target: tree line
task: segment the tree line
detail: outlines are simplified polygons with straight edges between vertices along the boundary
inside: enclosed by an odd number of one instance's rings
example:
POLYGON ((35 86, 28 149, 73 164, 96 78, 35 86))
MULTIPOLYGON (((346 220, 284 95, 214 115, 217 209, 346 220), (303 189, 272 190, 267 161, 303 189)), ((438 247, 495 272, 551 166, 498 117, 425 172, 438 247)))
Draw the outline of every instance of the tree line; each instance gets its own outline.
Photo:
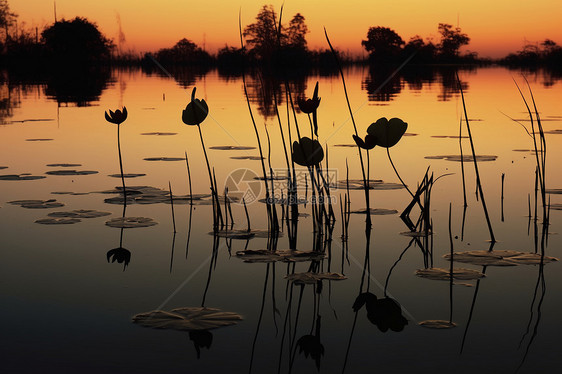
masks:
MULTIPOLYGON (((17 25, 17 15, 10 10, 7 0, 0 0, 0 29, 4 36, 0 41, 0 63, 6 64, 13 63, 20 64, 28 61, 46 63, 50 62, 88 63, 95 64, 111 62, 118 63, 153 63, 152 58, 166 65, 191 65, 208 66, 217 65, 225 69, 254 65, 277 67, 281 66, 296 68, 314 66, 329 66, 335 63, 329 50, 309 50, 306 37, 309 32, 305 17, 298 12, 286 23, 281 23, 273 5, 263 5, 253 22, 243 28, 242 35, 245 43, 243 47, 226 45, 213 56, 189 39, 183 38, 170 48, 163 48, 154 53, 141 55, 118 53, 114 42, 101 33, 96 24, 82 17, 55 22, 42 30, 26 28, 23 24, 17 25)), ((375 65, 400 63, 404 61, 417 64, 482 63, 475 52, 460 52, 461 47, 469 45, 470 37, 459 28, 445 23, 440 23, 437 28, 441 39, 436 41, 417 35, 406 41, 391 28, 382 26, 370 27, 361 43, 368 54, 368 62, 375 65)), ((511 54, 497 62, 513 65, 536 65, 547 64, 560 66, 562 59, 562 48, 553 41, 548 39, 540 44, 528 44, 520 51, 511 54)), ((341 60, 352 61, 351 57, 339 52, 341 60)))

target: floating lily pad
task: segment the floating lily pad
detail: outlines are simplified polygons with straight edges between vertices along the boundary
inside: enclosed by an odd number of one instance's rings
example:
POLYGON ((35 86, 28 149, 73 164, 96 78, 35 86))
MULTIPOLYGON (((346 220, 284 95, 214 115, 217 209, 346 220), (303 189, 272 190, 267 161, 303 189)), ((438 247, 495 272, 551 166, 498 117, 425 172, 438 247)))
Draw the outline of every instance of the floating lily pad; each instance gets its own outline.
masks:
POLYGON ((344 280, 348 278, 342 274, 338 273, 315 273, 307 272, 305 273, 296 273, 288 275, 284 278, 292 281, 296 284, 315 284, 319 281, 324 280, 344 280))
POLYGON ((457 326, 456 323, 450 321, 440 320, 427 320, 419 323, 419 325, 426 328, 435 329, 446 329, 453 328, 457 326))
MULTIPOLYGON (((426 156, 425 159, 442 159, 447 161, 451 161, 460 162, 461 160, 461 156, 459 155, 438 155, 434 156, 426 156)), ((476 157, 476 161, 480 162, 495 161, 498 157, 499 156, 491 155, 477 155, 476 157)), ((472 155, 463 155, 462 160, 464 162, 472 162, 474 159, 472 155)))
POLYGON ((143 173, 124 173, 123 175, 119 174, 114 174, 108 175, 109 177, 116 178, 122 178, 120 177, 127 178, 133 178, 145 176, 147 175, 143 173))
POLYGON ((49 200, 21 200, 11 201, 7 203, 14 205, 18 205, 24 208, 33 209, 44 209, 62 207, 65 205, 53 199, 49 200))
POLYGON ((149 161, 184 161, 185 159, 186 158, 176 157, 148 157, 150 158, 145 158, 142 160, 149 161))
MULTIPOLYGON (((271 235, 268 230, 251 229, 253 230, 248 231, 244 229, 228 230, 223 229, 216 232, 209 232, 208 235, 218 235, 216 236, 232 239, 238 239, 261 238, 267 238, 271 235)), ((280 232, 276 235, 281 238, 284 235, 280 232)))
POLYGON ((81 164, 73 163, 56 163, 52 164, 48 164, 45 166, 52 167, 78 167, 82 166, 81 164))
MULTIPOLYGON (((397 212, 399 211, 393 209, 377 208, 370 208, 370 214, 373 215, 391 215, 399 213, 397 212)), ((350 212, 350 213, 355 214, 366 214, 366 209, 362 209, 360 210, 355 210, 350 212)))
MULTIPOLYGON (((476 251, 456 252, 453 253, 453 261, 458 262, 467 263, 475 265, 490 266, 512 266, 528 264, 539 264, 541 260, 540 254, 530 253, 508 250, 487 251, 485 250, 474 250, 476 251)), ((543 263, 548 263, 553 261, 557 261, 557 259, 553 257, 544 256, 543 263)), ((448 254, 442 257, 450 261, 452 255, 448 254)))
POLYGON ((44 219, 40 219, 35 221, 35 223, 42 224, 50 225, 67 224, 73 224, 81 222, 81 220, 77 218, 46 218, 44 219))
MULTIPOLYGON (((170 136, 177 135, 177 133, 173 132, 149 132, 145 133, 141 133, 141 135, 156 136, 170 136)), ((153 107, 152 109, 154 109, 153 107)))
POLYGON ((87 195, 90 193, 86 192, 80 192, 62 191, 53 191, 55 192, 51 192, 51 194, 62 195, 74 195, 76 196, 87 195))
POLYGON ((0 166, 0 170, 8 168, 7 166, 0 166))
POLYGON ((138 228, 154 226, 158 223, 151 218, 143 217, 118 217, 106 222, 105 224, 110 227, 117 228, 138 228))
POLYGON ((424 237, 428 235, 432 235, 432 232, 430 231, 426 233, 425 231, 407 231, 405 232, 401 232, 400 235, 411 237, 424 237))
POLYGON ((14 120, 8 123, 17 123, 34 122, 43 122, 54 121, 54 119, 25 119, 21 120, 14 120))
POLYGON ((256 147, 250 146, 211 146, 210 149, 217 150, 249 150, 256 149, 256 147))
POLYGON ((417 136, 420 134, 414 133, 409 133, 407 132, 402 135, 404 136, 417 136))
POLYGON ((40 142, 45 141, 52 141, 55 139, 47 138, 34 138, 30 139, 26 139, 26 141, 35 142, 42 141, 40 142))
POLYGON ((73 176, 88 175, 97 174, 98 172, 99 171, 79 170, 70 169, 68 170, 58 170, 48 171, 44 174, 52 175, 63 176, 73 176))
POLYGON ((61 211, 57 212, 52 212, 48 214, 49 217, 72 218, 82 218, 86 219, 91 218, 96 218, 111 215, 111 213, 107 212, 93 210, 83 209, 69 211, 65 212, 61 211))
POLYGON ((26 174, 22 174, 18 175, 14 174, 12 175, 0 175, 0 180, 7 181, 14 181, 35 180, 47 178, 44 176, 35 176, 26 174))
MULTIPOLYGON (((458 135, 433 135, 430 137, 435 138, 446 138, 455 139, 459 139, 459 137, 458 135)), ((470 138, 467 136, 460 136, 460 138, 466 139, 464 138, 470 138)))
POLYGON ((325 254, 316 252, 306 252, 287 250, 279 250, 275 251, 263 250, 245 250, 236 252, 236 256, 248 263, 264 263, 281 261, 286 262, 296 262, 319 261, 325 258, 325 254))
MULTIPOLYGON (((279 198, 275 198, 277 197, 271 198, 270 196, 269 200, 269 203, 272 204, 286 205, 290 203, 299 205, 308 203, 307 199, 301 198, 295 199, 279 198)), ((261 203, 264 203, 268 202, 266 198, 265 198, 257 200, 261 203)))
POLYGON ((231 312, 225 312, 216 308, 194 307, 185 307, 183 308, 176 308, 169 312, 160 310, 137 314, 132 319, 133 322, 142 326, 159 329, 167 329, 183 331, 206 330, 237 324, 242 318, 239 314, 231 312))
POLYGON ((550 209, 555 210, 562 210, 562 203, 552 203, 549 205, 550 209))
MULTIPOLYGON (((287 180, 290 178, 287 176, 283 176, 276 175, 272 176, 267 176, 267 178, 266 179, 270 181, 272 180, 276 181, 283 180, 287 180)), ((262 176, 260 177, 255 177, 252 179, 259 180, 264 180, 264 177, 262 176)))
POLYGON ((259 156, 231 156, 230 159, 243 160, 259 160, 266 159, 259 156))
MULTIPOLYGON (((451 276, 450 269, 434 268, 427 269, 419 269, 416 271, 416 275, 423 278, 434 280, 450 280, 451 276)), ((485 277, 485 274, 475 270, 462 268, 454 268, 452 275, 453 279, 462 280, 470 280, 479 279, 485 277)))
POLYGON ((549 194, 562 194, 562 189, 558 188, 560 189, 546 189, 545 192, 549 194))
POLYGON ((544 131, 544 134, 562 134, 562 129, 554 129, 556 130, 552 130, 544 131))
POLYGON ((357 148, 357 145, 355 144, 336 144, 332 146, 335 147, 342 147, 357 148))
MULTIPOLYGON (((385 182, 381 180, 369 180, 369 190, 392 190, 401 189, 405 187, 399 183, 385 182)), ((348 184, 350 190, 364 190, 364 185, 362 179, 350 179, 349 181, 343 180, 338 180, 333 187, 337 189, 347 189, 348 184)))

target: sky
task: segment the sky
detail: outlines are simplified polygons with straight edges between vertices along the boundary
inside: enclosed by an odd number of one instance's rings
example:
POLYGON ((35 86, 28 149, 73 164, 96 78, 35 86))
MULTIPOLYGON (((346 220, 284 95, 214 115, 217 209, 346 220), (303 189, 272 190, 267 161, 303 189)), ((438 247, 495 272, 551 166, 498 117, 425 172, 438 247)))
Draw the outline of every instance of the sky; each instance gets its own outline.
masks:
MULTIPOLYGON (((323 30, 325 26, 334 47, 358 55, 362 54, 361 40, 365 39, 369 27, 382 26, 394 29, 406 42, 416 34, 439 42, 438 23, 446 23, 460 27, 472 40, 466 49, 478 52, 481 57, 501 57, 518 50, 526 43, 539 43, 548 37, 562 46, 562 28, 559 23, 562 18, 562 2, 558 0, 494 0, 475 0, 469 1, 447 0, 300 0, 285 0, 283 18, 287 21, 299 11, 304 17, 310 32, 307 36, 309 49, 327 48, 323 30)), ((241 9, 243 26, 252 23, 259 10, 263 5, 272 3, 278 12, 282 3, 265 0, 161 0, 154 1, 133 0, 56 0, 56 12, 58 20, 81 16, 97 23, 103 33, 117 43, 119 39, 119 22, 124 41, 121 45, 122 50, 145 52, 172 46, 184 36, 212 53, 226 45, 239 46, 238 25, 238 14, 241 9)), ((27 27, 42 27, 54 21, 54 0, 9 0, 10 9, 19 15, 18 22, 20 26, 24 22, 27 27)))

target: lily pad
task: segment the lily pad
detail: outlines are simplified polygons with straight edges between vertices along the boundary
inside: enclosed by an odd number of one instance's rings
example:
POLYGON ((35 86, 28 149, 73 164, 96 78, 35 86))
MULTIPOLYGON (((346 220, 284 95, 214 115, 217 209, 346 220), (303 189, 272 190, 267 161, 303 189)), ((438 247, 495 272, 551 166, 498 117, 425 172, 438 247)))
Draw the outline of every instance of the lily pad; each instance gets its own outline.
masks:
POLYGON ((550 209, 555 210, 562 210, 562 203, 552 203, 549 205, 550 209))
POLYGON ((427 320, 419 323, 419 325, 426 328, 435 329, 446 329, 453 328, 457 326, 456 323, 450 321, 440 320, 427 320))
POLYGON ((24 208, 31 209, 44 209, 62 207, 65 205, 53 199, 49 200, 21 200, 11 201, 7 203, 14 205, 18 205, 24 208))
POLYGON ((143 173, 124 173, 123 175, 119 174, 114 174, 108 175, 109 177, 116 178, 122 178, 120 177, 127 178, 133 178, 145 176, 147 175, 143 173))
POLYGON ((18 175, 12 174, 14 175, 0 175, 0 180, 7 181, 14 181, 35 180, 47 178, 44 176, 35 176, 26 174, 22 174, 18 175))
POLYGON ((336 144, 332 146, 335 147, 342 147, 357 148, 357 145, 355 144, 336 144))
MULTIPOLYGON (((373 215, 391 215, 399 213, 397 212, 399 211, 393 209, 377 208, 370 208, 370 214, 373 215)), ((366 209, 362 209, 360 210, 355 210, 350 212, 350 213, 355 214, 366 214, 366 209)))
POLYGON ((73 176, 86 175, 97 174, 98 172, 99 171, 79 170, 70 169, 68 170, 60 170, 48 171, 44 174, 52 175, 63 176, 73 176))
MULTIPOLYGON (((487 251, 485 250, 474 250, 476 251, 458 252, 453 252, 453 261, 458 262, 467 263, 475 265, 490 266, 511 266, 531 264, 539 264, 541 261, 541 254, 530 253, 508 250, 487 251)), ((559 260, 553 257, 544 256, 542 259, 543 264, 559 260)), ((444 258, 450 261, 451 257, 448 253, 444 258)))
POLYGON ((177 133, 173 132, 149 132, 145 133, 141 133, 141 135, 156 136, 170 136, 177 135, 177 133))
POLYGON ((562 129, 554 129, 556 130, 552 130, 544 131, 544 134, 562 134, 562 129))
MULTIPOLYGON (((226 230, 223 229, 216 232, 209 232, 208 235, 216 235, 220 237, 232 239, 240 239, 261 238, 267 238, 270 234, 268 230, 264 230, 254 229, 247 231, 246 229, 226 230)), ((282 237, 282 232, 278 232, 278 237, 282 237)))
POLYGON ((226 146, 211 146, 210 149, 217 150, 249 150, 256 149, 256 147, 250 146, 232 146, 228 145, 226 146))
POLYGON ((287 250, 279 250, 275 251, 263 250, 245 250, 236 252, 236 257, 237 257, 249 263, 264 263, 281 261, 284 262, 296 262, 319 261, 325 258, 325 254, 317 252, 306 252, 287 250))
MULTIPOLYGON (((435 268, 430 268, 428 269, 419 269, 416 271, 416 275, 423 278, 434 280, 450 280, 450 276, 451 274, 449 269, 435 268)), ((485 274, 475 270, 462 268, 454 268, 452 275, 453 279, 462 280, 470 280, 479 279, 485 277, 485 274)))
MULTIPOLYGON (((385 182, 381 180, 369 180, 369 190, 395 190, 404 188, 404 186, 399 183, 385 182)), ((364 190, 364 185, 362 179, 350 179, 349 181, 343 180, 338 180, 333 187, 337 189, 347 189, 348 185, 350 190, 364 190)))
POLYGON ((338 273, 315 273, 307 272, 305 273, 296 273, 288 275, 284 278, 292 281, 296 284, 315 284, 319 281, 324 280, 344 280, 348 278, 342 274, 338 273))
POLYGON ((35 142, 42 141, 40 142, 45 141, 52 141, 55 139, 47 138, 34 138, 30 139, 26 139, 26 141, 35 142))
POLYGON ((82 164, 70 163, 56 163, 52 164, 48 164, 45 166, 52 167, 78 167, 82 166, 82 164))
MULTIPOLYGON (((291 199, 290 200, 286 198, 279 198, 275 197, 273 198, 269 198, 269 203, 272 204, 286 205, 290 203, 299 205, 304 204, 308 202, 307 200, 303 198, 291 199)), ((268 201, 266 198, 265 198, 257 200, 261 203, 267 203, 268 201)))
POLYGON ((545 192, 549 194, 562 194, 562 189, 560 188, 556 189, 546 189, 545 192))
POLYGON ((44 219, 40 219, 35 221, 35 223, 42 224, 50 225, 67 224, 72 224, 81 222, 81 220, 77 218, 46 218, 44 219))
POLYGON ((183 331, 204 330, 214 329, 235 324, 243 318, 239 314, 231 312, 225 312, 217 308, 195 307, 186 307, 182 308, 176 308, 169 312, 168 311, 156 310, 149 312, 137 314, 132 319, 133 322, 142 326, 159 329, 167 329, 183 331))
POLYGON ((149 161, 184 161, 185 159, 186 158, 178 157, 147 157, 149 158, 145 158, 142 160, 149 161))
POLYGON ((230 159, 243 160, 259 160, 266 159, 259 156, 251 156, 247 155, 249 156, 231 156, 230 159))
POLYGON ((407 231, 405 232, 401 232, 400 235, 411 237, 424 237, 428 235, 432 235, 432 233, 430 230, 427 234, 425 231, 407 231))
MULTIPOLYGON (((433 135, 430 137, 435 138, 446 138, 455 139, 459 139, 459 135, 433 135)), ((460 136, 460 138, 464 139, 466 138, 470 138, 467 136, 460 136)))
MULTIPOLYGON (((462 160, 460 155, 438 155, 434 156, 425 156, 424 159, 442 159, 447 161, 464 162, 473 162, 474 160, 473 155, 463 155, 462 160)), ((499 157, 494 155, 476 155, 476 162, 483 162, 494 161, 499 157)))
POLYGON ((49 217, 72 218, 82 218, 86 219, 91 218, 96 218, 111 215, 111 213, 107 212, 93 210, 83 209, 68 211, 66 212, 62 211, 56 212, 52 212, 48 214, 49 217))
POLYGON ((138 228, 154 226, 158 223, 151 218, 143 217, 118 217, 106 222, 105 224, 110 227, 117 228, 138 228))
POLYGON ((8 168, 7 166, 0 166, 0 170, 8 168))

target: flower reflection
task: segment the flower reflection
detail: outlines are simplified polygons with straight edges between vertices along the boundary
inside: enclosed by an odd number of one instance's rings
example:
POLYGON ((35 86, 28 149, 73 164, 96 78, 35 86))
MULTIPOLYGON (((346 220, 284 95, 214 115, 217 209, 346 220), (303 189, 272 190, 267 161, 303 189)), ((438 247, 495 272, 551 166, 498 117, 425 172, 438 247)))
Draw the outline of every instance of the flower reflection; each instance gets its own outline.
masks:
POLYGON ((396 300, 386 297, 379 299, 374 294, 367 292, 359 295, 356 299, 353 305, 353 310, 356 312, 366 305, 368 319, 372 323, 382 332, 388 331, 389 329, 396 332, 401 332, 408 323, 408 321, 402 314, 401 306, 396 300))
POLYGON ((200 348, 204 348, 209 349, 212 343, 213 337, 212 333, 208 330, 190 330, 189 333, 189 338, 193 343, 197 353, 197 359, 199 359, 201 351, 200 348))
POLYGON ((110 250, 107 253, 107 261, 113 263, 117 261, 118 264, 124 263, 123 272, 129 263, 131 258, 131 252, 128 250, 122 247, 118 247, 110 250))

